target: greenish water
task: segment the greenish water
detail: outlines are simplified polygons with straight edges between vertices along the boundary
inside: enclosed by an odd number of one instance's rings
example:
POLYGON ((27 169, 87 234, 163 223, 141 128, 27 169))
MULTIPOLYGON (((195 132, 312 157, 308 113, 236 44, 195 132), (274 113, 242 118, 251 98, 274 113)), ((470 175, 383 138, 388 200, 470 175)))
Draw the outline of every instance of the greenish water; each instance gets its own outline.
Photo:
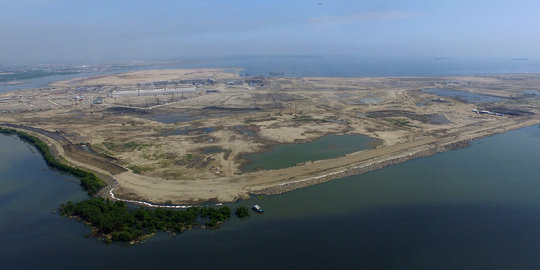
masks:
POLYGON ((175 236, 160 234, 140 245, 106 244, 83 236, 90 230, 82 223, 61 217, 53 211, 65 200, 81 200, 87 197, 73 178, 50 171, 39 155, 28 146, 12 137, 0 136, 0 260, 4 269, 283 269, 537 269, 540 261, 540 127, 538 125, 475 141, 471 147, 411 161, 362 175, 345 178, 287 193, 230 204, 234 208, 240 205, 260 204, 265 210, 264 214, 251 213, 251 217, 245 220, 234 218, 217 231, 195 230, 175 236))
POLYGON ((219 153, 226 152, 226 150, 218 146, 208 146, 210 147, 205 147, 200 149, 202 153, 209 154, 219 153))
POLYGON ((355 135, 332 135, 324 136, 312 142, 307 143, 289 144, 278 145, 271 148, 267 151, 263 152, 244 155, 241 158, 247 161, 240 168, 242 172, 250 172, 258 170, 266 170, 279 169, 294 166, 299 163, 309 161, 313 161, 338 157, 347 154, 371 148, 376 143, 376 139, 363 135, 353 134, 355 135))

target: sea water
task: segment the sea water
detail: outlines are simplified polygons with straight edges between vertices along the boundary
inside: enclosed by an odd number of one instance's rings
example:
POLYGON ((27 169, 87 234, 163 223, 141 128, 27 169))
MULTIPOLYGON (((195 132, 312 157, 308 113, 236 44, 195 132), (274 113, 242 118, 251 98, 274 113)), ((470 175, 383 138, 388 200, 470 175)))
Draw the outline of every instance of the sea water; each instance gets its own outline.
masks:
POLYGON ((345 178, 279 195, 258 197, 228 205, 233 209, 241 205, 250 206, 257 203, 265 209, 264 215, 250 212, 251 216, 243 221, 234 217, 218 230, 192 230, 173 237, 161 232, 146 242, 132 246, 118 243, 108 244, 85 236, 90 230, 83 223, 57 215, 56 208, 67 200, 81 200, 87 197, 74 178, 50 170, 35 149, 11 136, 0 136, 0 260, 3 269, 94 269, 103 268, 126 269, 223 269, 240 268, 275 269, 397 269, 536 269, 540 261, 540 127, 537 125, 473 141, 471 147, 406 162, 361 175, 345 178))

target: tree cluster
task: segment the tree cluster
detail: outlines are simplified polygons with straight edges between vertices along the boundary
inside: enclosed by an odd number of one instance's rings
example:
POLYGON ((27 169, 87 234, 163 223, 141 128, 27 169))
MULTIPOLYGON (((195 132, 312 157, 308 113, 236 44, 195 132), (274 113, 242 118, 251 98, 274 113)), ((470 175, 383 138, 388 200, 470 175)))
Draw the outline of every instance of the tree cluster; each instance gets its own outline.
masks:
POLYGON ((116 241, 135 242, 141 240, 145 236, 156 232, 160 230, 172 233, 180 233, 185 230, 194 227, 198 227, 204 224, 210 228, 217 228, 232 215, 229 207, 225 206, 219 208, 205 207, 191 207, 184 210, 174 209, 165 209, 161 208, 153 209, 145 208, 141 207, 137 209, 128 207, 125 203, 118 201, 114 202, 100 198, 93 198, 76 203, 68 202, 60 207, 60 215, 71 217, 76 217, 90 224, 93 230, 93 235, 116 241))
POLYGON ((239 218, 249 217, 249 210, 248 208, 244 206, 240 206, 239 209, 238 207, 235 213, 239 218))

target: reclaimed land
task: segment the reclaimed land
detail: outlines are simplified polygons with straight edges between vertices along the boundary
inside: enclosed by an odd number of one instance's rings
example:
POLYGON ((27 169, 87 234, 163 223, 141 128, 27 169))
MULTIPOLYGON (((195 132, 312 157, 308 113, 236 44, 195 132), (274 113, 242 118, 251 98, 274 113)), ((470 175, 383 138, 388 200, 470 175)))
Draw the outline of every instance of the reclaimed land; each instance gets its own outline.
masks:
POLYGON ((173 207, 179 204, 193 204, 211 201, 226 202, 249 198, 251 194, 275 194, 348 176, 363 173, 401 162, 467 146, 471 140, 540 123, 540 74, 511 74, 487 76, 433 77, 296 77, 241 77, 233 71, 214 69, 182 69, 178 70, 149 70, 77 79, 55 83, 52 88, 23 90, 0 94, 3 110, 0 121, 6 127, 31 132, 48 143, 54 155, 79 168, 93 172, 110 186, 98 192, 97 196, 153 206, 173 207), (240 169, 245 154, 260 152, 279 144, 308 143, 330 134, 363 134, 382 142, 376 148, 347 154, 333 159, 303 162, 289 168, 242 173, 240 169))

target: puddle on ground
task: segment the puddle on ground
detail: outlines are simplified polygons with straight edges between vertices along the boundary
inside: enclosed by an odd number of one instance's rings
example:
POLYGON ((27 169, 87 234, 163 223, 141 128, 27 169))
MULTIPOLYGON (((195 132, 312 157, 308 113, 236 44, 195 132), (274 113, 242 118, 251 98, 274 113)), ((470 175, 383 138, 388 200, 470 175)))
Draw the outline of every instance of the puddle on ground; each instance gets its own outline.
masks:
POLYGON ((450 97, 468 103, 483 103, 496 102, 502 100, 502 98, 488 95, 479 94, 460 91, 448 88, 430 88, 426 89, 422 89, 421 92, 426 93, 432 94, 445 97, 450 97))
POLYGON ((239 125, 237 126, 232 127, 232 130, 242 135, 245 135, 250 137, 254 137, 256 136, 256 132, 247 128, 246 126, 239 125))
POLYGON ((203 127, 201 128, 182 128, 169 131, 165 132, 163 132, 159 135, 165 136, 178 135, 187 135, 205 133, 210 133, 216 130, 212 127, 203 127))
POLYGON ((200 148, 201 153, 208 154, 212 154, 226 152, 226 150, 218 146, 210 146, 208 147, 200 148))

